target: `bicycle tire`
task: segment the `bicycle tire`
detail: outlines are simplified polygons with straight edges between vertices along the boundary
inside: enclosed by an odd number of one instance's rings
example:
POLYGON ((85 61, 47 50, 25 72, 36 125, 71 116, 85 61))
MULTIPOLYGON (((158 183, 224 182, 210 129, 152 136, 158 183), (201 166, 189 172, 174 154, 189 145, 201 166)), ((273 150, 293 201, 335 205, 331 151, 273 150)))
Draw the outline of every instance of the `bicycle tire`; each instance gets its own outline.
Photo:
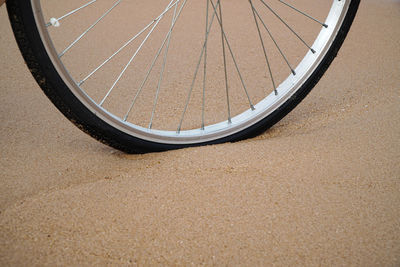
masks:
POLYGON ((6 4, 10 20, 15 37, 21 52, 29 69, 39 85, 46 95, 63 114, 80 129, 103 143, 128 153, 141 153, 162 151, 187 147, 237 141, 256 136, 272 126, 280 120, 300 103, 317 83, 323 75, 337 54, 348 32, 356 14, 360 0, 352 0, 342 1, 348 4, 347 9, 337 30, 334 38, 321 60, 297 90, 284 102, 266 116, 256 122, 226 136, 204 141, 166 142, 159 142, 133 135, 110 123, 88 108, 69 88, 54 65, 44 44, 37 24, 31 1, 21 0, 8 0, 6 4))

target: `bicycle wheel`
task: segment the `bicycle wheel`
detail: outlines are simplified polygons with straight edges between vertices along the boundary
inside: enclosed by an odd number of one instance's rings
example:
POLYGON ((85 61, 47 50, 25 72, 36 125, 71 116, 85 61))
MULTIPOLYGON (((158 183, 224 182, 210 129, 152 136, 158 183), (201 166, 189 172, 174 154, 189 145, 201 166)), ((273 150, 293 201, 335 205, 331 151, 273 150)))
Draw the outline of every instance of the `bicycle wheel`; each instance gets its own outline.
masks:
POLYGON ((77 0, 65 1, 43 0, 8 0, 7 7, 15 36, 21 51, 30 70, 42 89, 61 112, 82 130, 104 143, 126 152, 139 153, 240 140, 259 134, 280 120, 304 98, 319 80, 336 55, 348 32, 358 8, 359 0, 310 1, 306 0, 229 0, 159 0, 137 1, 107 0, 77 0))

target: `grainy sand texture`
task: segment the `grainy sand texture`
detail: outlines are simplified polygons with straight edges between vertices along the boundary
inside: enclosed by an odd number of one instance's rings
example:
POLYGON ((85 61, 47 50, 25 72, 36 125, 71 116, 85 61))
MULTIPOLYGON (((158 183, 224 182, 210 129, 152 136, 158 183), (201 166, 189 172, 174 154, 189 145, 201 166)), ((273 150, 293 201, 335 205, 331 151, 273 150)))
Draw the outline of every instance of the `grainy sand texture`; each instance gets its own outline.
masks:
POLYGON ((80 131, 64 118, 43 94, 26 67, 15 43, 4 6, 0 7, 0 266, 65 266, 142 265, 291 266, 400 266, 400 1, 363 0, 352 28, 338 56, 320 82, 303 102, 278 124, 260 136, 241 142, 141 155, 127 155, 101 144, 80 131))

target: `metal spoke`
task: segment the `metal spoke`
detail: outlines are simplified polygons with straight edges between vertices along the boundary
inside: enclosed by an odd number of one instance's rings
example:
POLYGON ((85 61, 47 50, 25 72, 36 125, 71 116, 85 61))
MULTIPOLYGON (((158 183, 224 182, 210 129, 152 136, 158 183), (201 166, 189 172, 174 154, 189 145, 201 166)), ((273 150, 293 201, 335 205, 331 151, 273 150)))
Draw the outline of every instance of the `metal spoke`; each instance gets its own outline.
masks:
POLYGON ((251 6, 253 15, 257 29, 261 43, 263 50, 264 55, 266 60, 266 62, 269 72, 272 83, 274 90, 276 96, 277 94, 277 90, 273 76, 269 61, 266 51, 264 43, 259 26, 256 16, 255 9, 253 4, 251 0, 249 0, 249 2, 251 6))
POLYGON ((151 72, 156 62, 170 35, 183 9, 186 4, 187 0, 184 0, 178 13, 174 21, 173 25, 170 29, 163 41, 161 46, 155 56, 142 83, 137 92, 128 110, 123 119, 123 121, 126 121, 135 104, 137 99, 143 88, 148 79, 151 72))
MULTIPOLYGON (((152 27, 138 48, 128 62, 115 81, 107 93, 102 100, 99 105, 102 106, 108 97, 122 77, 139 52, 150 36, 159 23, 163 17, 164 16, 162 16, 158 18, 158 19, 152 27)), ((171 0, 166 9, 167 10, 171 5, 173 1, 174 0, 171 0)))
POLYGON ((61 57, 70 49, 80 40, 92 29, 103 19, 119 4, 122 0, 117 0, 112 7, 108 10, 88 28, 77 38, 65 49, 59 54, 59 57, 61 57))
POLYGON ((261 22, 265 29, 268 33, 271 39, 274 43, 276 47, 285 61, 288 66, 293 74, 294 75, 296 75, 296 73, 289 62, 287 58, 280 48, 275 39, 272 35, 268 28, 261 17, 253 5, 253 10, 261 22))
POLYGON ((205 94, 206 82, 206 78, 207 54, 207 40, 208 36, 207 31, 208 27, 209 9, 209 0, 206 0, 206 20, 205 27, 206 25, 205 33, 205 37, 206 43, 205 47, 204 60, 204 65, 203 82, 203 86, 202 105, 202 120, 201 129, 204 130, 205 122, 205 94))
MULTIPOLYGON (((153 108, 150 121, 148 128, 150 129, 152 128, 152 124, 155 113, 157 103, 160 89, 162 81, 166 63, 167 59, 168 52, 172 34, 172 30, 170 34, 169 34, 167 43, 166 48, 164 54, 164 56, 162 68, 160 72, 160 75, 158 84, 154 101, 153 106, 153 108)), ((172 29, 173 25, 174 25, 176 13, 178 5, 176 5, 174 11, 172 18, 171 26, 170 29, 172 29)))
MULTIPOLYGON (((225 40, 226 44, 228 48, 233 61, 238 74, 242 84, 243 88, 245 92, 251 109, 253 110, 255 109, 252 103, 247 90, 243 79, 238 66, 232 50, 225 32, 223 29, 222 23, 219 17, 218 18, 218 14, 216 14, 216 17, 221 28, 223 36, 225 40)), ((210 0, 210 2, 213 7, 215 12, 216 12, 216 8, 214 5, 212 0, 210 0)))
POLYGON ((308 45, 290 26, 274 11, 269 5, 264 2, 264 0, 259 0, 279 19, 296 37, 313 53, 315 53, 315 50, 308 45))
POLYGON ((130 39, 115 52, 108 58, 105 60, 97 67, 78 83, 78 86, 82 85, 85 82, 93 75, 105 65, 113 58, 118 54, 132 42, 135 40, 144 32, 156 22, 167 12, 174 6, 180 2, 180 0, 176 0, 174 4, 170 6, 169 7, 168 9, 161 13, 158 17, 153 20, 135 35, 130 39))
MULTIPOLYGON (((205 48, 207 46, 208 38, 207 38, 209 34, 212 27, 213 23, 216 13, 216 9, 214 7, 214 11, 209 24, 208 29, 206 33, 206 37, 200 54, 199 60, 197 64, 192 82, 190 87, 188 90, 188 94, 186 102, 181 117, 180 122, 177 129, 177 133, 180 133, 185 114, 186 113, 191 95, 200 65, 202 59, 204 54, 205 48)), ((220 0, 218 0, 216 6, 218 7, 220 3, 220 0)))
POLYGON ((281 0, 277 0, 280 2, 296 11, 312 20, 320 24, 324 27, 326 28, 329 26, 324 23, 323 23, 316 19, 306 13, 302 11, 301 11, 293 6, 281 0))
MULTIPOLYGON (((73 10, 62 16, 56 19, 54 18, 52 18, 53 21, 53 19, 57 22, 58 22, 67 17, 88 6, 96 2, 98 0, 92 0, 78 8, 73 10)), ((54 24, 51 21, 44 26, 48 27, 54 24)))
POLYGON ((220 22, 221 34, 222 48, 223 54, 224 72, 225 83, 226 93, 227 106, 228 118, 228 123, 231 123, 231 114, 229 96, 229 89, 227 71, 226 61, 225 44, 223 27, 222 12, 222 7, 221 9, 222 4, 220 4, 219 6, 220 22))

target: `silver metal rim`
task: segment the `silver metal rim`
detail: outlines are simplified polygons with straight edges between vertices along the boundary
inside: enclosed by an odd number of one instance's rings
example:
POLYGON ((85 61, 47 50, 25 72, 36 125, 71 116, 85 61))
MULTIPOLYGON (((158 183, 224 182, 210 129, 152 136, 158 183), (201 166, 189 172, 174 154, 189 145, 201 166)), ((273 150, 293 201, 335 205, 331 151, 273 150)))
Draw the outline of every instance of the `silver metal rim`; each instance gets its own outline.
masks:
POLYGON ((190 144, 207 142, 220 139, 234 134, 246 129, 257 123, 268 116, 282 105, 297 92, 317 68, 326 55, 336 37, 339 30, 342 24, 350 4, 350 0, 334 0, 331 8, 325 23, 330 26, 326 28, 323 27, 312 46, 317 52, 313 54, 310 50, 295 69, 296 75, 290 75, 277 87, 278 95, 271 93, 261 101, 254 105, 255 110, 249 109, 238 115, 231 118, 231 122, 225 121, 215 124, 206 126, 202 129, 175 131, 168 131, 144 128, 125 121, 115 116, 102 107, 97 104, 75 83, 55 51, 53 44, 45 25, 46 25, 41 10, 40 0, 31 0, 32 6, 37 27, 46 50, 54 66, 62 79, 81 103, 99 118, 116 129, 138 138, 152 142, 168 144, 190 144))

